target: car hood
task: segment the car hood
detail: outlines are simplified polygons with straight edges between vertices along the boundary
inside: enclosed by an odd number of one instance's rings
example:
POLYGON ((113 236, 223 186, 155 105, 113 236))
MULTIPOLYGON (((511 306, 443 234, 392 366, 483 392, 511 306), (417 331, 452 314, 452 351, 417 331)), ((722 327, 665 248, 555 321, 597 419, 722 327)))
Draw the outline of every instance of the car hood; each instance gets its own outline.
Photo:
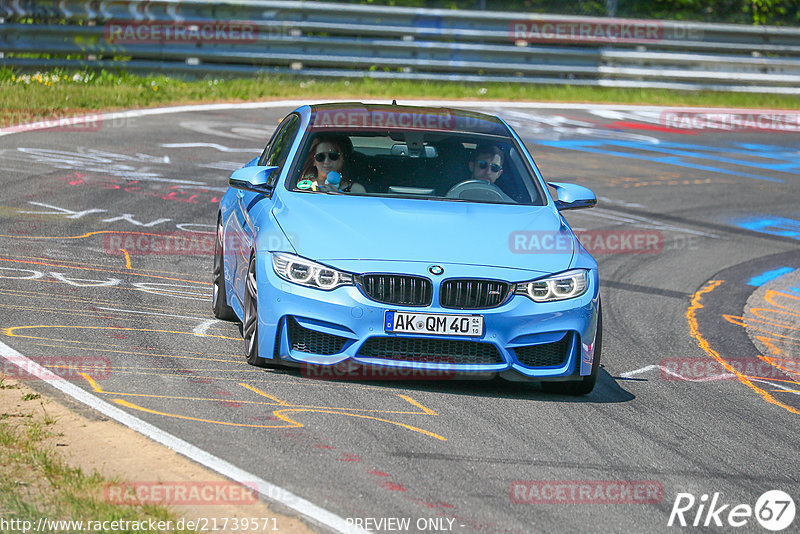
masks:
POLYGON ((549 207, 489 204, 398 198, 389 198, 288 192, 277 199, 272 212, 294 249, 302 256, 336 266, 334 260, 388 260, 477 265, 520 269, 546 274, 568 269, 575 251, 576 239, 557 212, 549 207), (561 244, 556 251, 539 247, 543 236, 558 236, 561 244))

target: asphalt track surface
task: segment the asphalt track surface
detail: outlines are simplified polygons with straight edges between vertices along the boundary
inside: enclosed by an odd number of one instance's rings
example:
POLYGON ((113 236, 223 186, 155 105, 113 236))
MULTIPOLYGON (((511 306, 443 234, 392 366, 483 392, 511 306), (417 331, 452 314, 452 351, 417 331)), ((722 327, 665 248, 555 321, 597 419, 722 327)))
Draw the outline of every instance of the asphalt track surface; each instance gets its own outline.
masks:
MULTIPOLYGON (((534 385, 499 382, 426 382, 314 380, 288 370, 257 369, 245 363, 239 324, 213 320, 210 304, 213 233, 217 207, 231 171, 259 153, 290 104, 254 109, 197 110, 104 120, 91 126, 43 129, 0 136, 0 343, 58 373, 94 396, 349 522, 377 532, 404 532, 387 518, 410 518, 410 532, 663 532, 672 530, 766 532, 753 516, 737 529, 726 523, 729 510, 740 503, 752 505, 767 490, 783 490, 800 505, 800 275, 800 133, 780 130, 680 128, 660 111, 642 108, 582 109, 500 104, 488 108, 507 119, 526 141, 547 179, 591 187, 600 198, 598 208, 564 213, 573 227, 597 239, 604 313, 603 367, 595 391, 582 399, 546 394, 534 385), (691 493, 698 501, 685 515, 689 528, 667 527, 677 495, 691 493), (721 528, 703 512, 692 528, 702 495, 716 494, 724 509, 721 528), (657 248, 615 251, 613 237, 658 236, 657 248), (83 375, 63 368, 79 362, 83 375)), ((318 519, 311 523, 322 532, 338 528, 318 519)), ((48 383, 30 380, 33 385, 56 395, 48 383)), ((6 375, 20 374, 9 364, 3 364, 6 375)), ((800 517, 785 532, 800 530, 800 517)))

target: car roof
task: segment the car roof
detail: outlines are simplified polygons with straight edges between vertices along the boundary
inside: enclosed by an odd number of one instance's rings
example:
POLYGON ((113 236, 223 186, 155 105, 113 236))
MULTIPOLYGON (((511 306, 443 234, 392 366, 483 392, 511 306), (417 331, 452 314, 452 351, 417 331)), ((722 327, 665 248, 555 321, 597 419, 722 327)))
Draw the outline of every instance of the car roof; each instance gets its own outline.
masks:
POLYGON ((495 116, 477 112, 451 108, 410 106, 391 104, 366 104, 358 102, 316 104, 310 106, 311 113, 309 128, 315 130, 359 131, 364 130, 380 131, 395 130, 415 130, 477 133, 487 135, 509 136, 509 131, 504 122, 495 116))

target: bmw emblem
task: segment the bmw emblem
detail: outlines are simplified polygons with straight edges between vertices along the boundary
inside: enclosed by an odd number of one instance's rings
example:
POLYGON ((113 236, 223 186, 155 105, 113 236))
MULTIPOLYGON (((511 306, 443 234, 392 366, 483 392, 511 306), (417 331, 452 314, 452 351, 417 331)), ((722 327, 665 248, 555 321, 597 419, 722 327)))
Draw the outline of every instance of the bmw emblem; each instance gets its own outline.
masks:
POLYGON ((431 265, 428 269, 429 272, 433 275, 438 275, 436 276, 443 274, 444 270, 442 266, 438 265, 431 265))

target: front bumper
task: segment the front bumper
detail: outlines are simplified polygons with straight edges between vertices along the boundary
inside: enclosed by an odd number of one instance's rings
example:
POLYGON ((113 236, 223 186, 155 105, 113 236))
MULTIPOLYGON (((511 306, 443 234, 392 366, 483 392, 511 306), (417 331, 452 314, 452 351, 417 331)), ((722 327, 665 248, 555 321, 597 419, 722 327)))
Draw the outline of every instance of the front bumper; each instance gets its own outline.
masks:
MULTIPOLYGON (((450 373, 454 375, 481 378, 498 375, 511 380, 562 380, 591 374, 599 302, 597 270, 590 270, 588 292, 577 298, 555 302, 537 303, 524 296, 513 296, 498 308, 466 310, 444 308, 439 305, 439 278, 426 273, 427 264, 388 262, 366 266, 372 272, 401 272, 405 274, 425 276, 434 282, 433 298, 431 306, 413 307, 383 304, 371 300, 356 287, 348 286, 326 291, 303 287, 280 279, 273 271, 269 253, 258 257, 259 352, 262 357, 275 359, 287 364, 333 366, 344 362, 404 371, 412 378, 408 370, 450 373), (484 319, 484 332, 476 337, 385 333, 384 314, 387 310, 442 314, 481 314, 484 319)), ((526 279, 526 273, 499 268, 443 264, 447 276, 516 281, 526 279)))

